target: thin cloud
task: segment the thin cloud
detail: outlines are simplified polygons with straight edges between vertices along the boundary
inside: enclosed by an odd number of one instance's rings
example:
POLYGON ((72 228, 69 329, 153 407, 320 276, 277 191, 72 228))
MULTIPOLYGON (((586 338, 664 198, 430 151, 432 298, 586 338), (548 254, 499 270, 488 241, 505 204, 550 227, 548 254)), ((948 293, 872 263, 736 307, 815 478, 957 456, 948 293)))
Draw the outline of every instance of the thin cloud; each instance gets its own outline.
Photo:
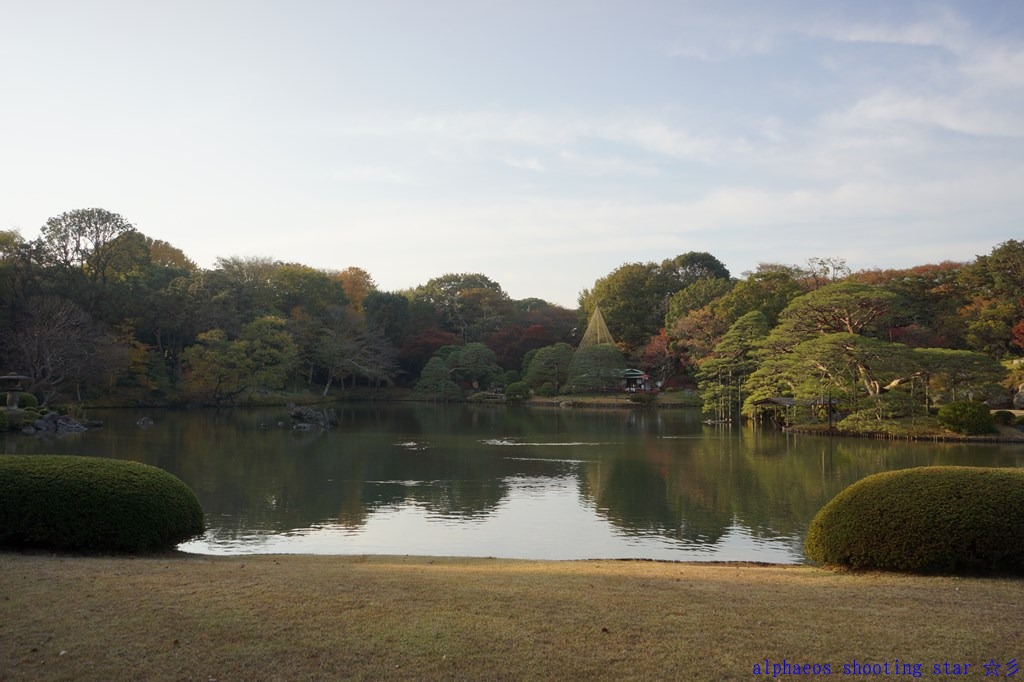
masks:
POLYGON ((934 47, 956 53, 967 51, 973 43, 970 34, 969 24, 956 14, 943 8, 930 8, 928 19, 898 23, 864 22, 859 21, 845 22, 809 22, 800 30, 808 35, 840 42, 859 43, 870 43, 919 47, 934 47))
POLYGON ((508 158, 503 160, 505 164, 515 169, 527 171, 535 173, 546 173, 548 170, 542 162, 536 158, 508 158))
POLYGON ((888 124, 900 124, 932 126, 954 132, 980 136, 1024 136, 1024 122, 1019 115, 1009 114, 983 102, 979 103, 949 96, 924 96, 892 91, 885 91, 863 99, 846 112, 830 120, 852 127, 876 128, 888 124))
POLYGON ((341 183, 356 183, 398 185, 411 185, 416 183, 407 173, 394 168, 379 166, 359 166, 340 169, 334 172, 333 179, 341 183))

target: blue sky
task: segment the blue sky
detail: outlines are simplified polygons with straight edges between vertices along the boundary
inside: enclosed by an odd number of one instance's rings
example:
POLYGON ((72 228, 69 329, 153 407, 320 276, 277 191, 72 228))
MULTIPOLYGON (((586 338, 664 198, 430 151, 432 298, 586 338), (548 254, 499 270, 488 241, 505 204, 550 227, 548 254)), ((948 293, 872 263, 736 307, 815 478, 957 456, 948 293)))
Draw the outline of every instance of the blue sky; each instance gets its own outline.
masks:
POLYGON ((761 262, 801 263, 814 256, 845 258, 854 269, 971 259, 1007 239, 1024 239, 1024 3, 1014 0, 848 2, 532 0, 331 2, 295 1, 64 2, 0 0, 0 226, 33 239, 47 218, 75 208, 100 207, 122 214, 148 236, 169 241, 206 268, 220 256, 266 256, 328 269, 364 267, 385 291, 411 287, 448 272, 484 272, 516 298, 538 297, 574 307, 578 291, 625 262, 660 260, 689 251, 711 251, 737 276, 761 262))

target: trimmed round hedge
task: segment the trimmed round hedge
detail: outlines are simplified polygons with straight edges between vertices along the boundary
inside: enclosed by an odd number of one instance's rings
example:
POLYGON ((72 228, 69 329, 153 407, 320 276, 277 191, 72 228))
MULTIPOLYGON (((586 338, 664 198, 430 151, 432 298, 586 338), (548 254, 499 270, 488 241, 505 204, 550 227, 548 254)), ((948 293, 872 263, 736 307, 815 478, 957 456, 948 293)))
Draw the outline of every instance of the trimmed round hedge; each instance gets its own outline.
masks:
POLYGON ((142 553, 172 549, 178 544, 204 533, 204 516, 200 503, 191 489, 175 476, 155 467, 135 462, 103 458, 45 455, 0 455, 0 546, 61 550, 142 553))
POLYGON ((927 573, 1024 573, 1024 469, 937 466, 891 471, 869 476, 847 487, 821 509, 809 525, 804 552, 811 561, 860 569, 877 569, 927 573))
MULTIPOLYGON (((18 392, 18 407, 21 409, 38 407, 38 400, 33 394, 25 392, 18 392)), ((6 406, 9 398, 9 392, 4 392, 0 394, 0 406, 6 406)))
POLYGON ((522 401, 530 399, 530 388, 525 382, 513 382, 506 387, 505 392, 506 399, 509 401, 522 401))

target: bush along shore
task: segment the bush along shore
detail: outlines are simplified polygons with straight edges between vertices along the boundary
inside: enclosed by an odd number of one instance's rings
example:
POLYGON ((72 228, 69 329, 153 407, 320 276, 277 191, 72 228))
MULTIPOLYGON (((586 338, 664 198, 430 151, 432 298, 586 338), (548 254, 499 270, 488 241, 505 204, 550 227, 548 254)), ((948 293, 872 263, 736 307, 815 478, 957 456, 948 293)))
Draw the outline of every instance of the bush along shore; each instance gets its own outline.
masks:
MULTIPOLYGON (((862 424, 862 430, 850 430, 817 422, 789 424, 765 423, 764 428, 780 428, 789 433, 821 436, 941 442, 1024 442, 1024 410, 997 410, 984 420, 980 432, 958 433, 932 417, 879 421, 875 424, 862 424)), ((557 398, 534 397, 519 401, 493 400, 443 401, 458 404, 466 403, 487 406, 515 405, 519 407, 547 409, 694 409, 702 405, 696 393, 682 392, 644 395, 640 401, 632 394, 568 395, 557 398)), ((389 391, 352 391, 348 395, 331 397, 282 395, 273 401, 265 398, 256 407, 282 407, 282 421, 296 424, 303 429, 329 429, 336 426, 336 415, 330 406, 340 402, 438 402, 420 398, 410 391, 393 390, 389 391)), ((29 434, 62 433, 100 428, 103 420, 90 418, 114 407, 88 409, 74 408, 75 418, 59 409, 39 408, 0 412, 0 430, 29 434)), ((711 421, 711 425, 729 424, 731 420, 711 421)))
POLYGON ((158 468, 136 462, 104 458, 49 455, 6 455, 0 458, 0 547, 29 548, 64 551, 120 552, 141 553, 168 550, 204 532, 204 513, 194 493, 178 478, 158 468))
POLYGON ((879 473, 864 478, 849 486, 824 506, 809 525, 805 546, 807 557, 812 561, 861 569, 878 569, 933 573, 991 573, 1024 574, 1024 543, 1018 541, 1024 531, 1024 469, 950 466, 930 466, 879 473))

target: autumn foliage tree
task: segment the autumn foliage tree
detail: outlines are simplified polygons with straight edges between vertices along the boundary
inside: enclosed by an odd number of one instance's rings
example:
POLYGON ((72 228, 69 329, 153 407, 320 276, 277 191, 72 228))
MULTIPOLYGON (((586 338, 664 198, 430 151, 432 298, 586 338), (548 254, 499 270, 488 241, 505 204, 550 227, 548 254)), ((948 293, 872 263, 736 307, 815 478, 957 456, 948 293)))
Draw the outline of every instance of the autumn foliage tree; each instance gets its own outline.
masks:
POLYGON ((1017 348, 1024 349, 1024 319, 1021 319, 1011 330, 1011 334, 1012 342, 1017 348))

